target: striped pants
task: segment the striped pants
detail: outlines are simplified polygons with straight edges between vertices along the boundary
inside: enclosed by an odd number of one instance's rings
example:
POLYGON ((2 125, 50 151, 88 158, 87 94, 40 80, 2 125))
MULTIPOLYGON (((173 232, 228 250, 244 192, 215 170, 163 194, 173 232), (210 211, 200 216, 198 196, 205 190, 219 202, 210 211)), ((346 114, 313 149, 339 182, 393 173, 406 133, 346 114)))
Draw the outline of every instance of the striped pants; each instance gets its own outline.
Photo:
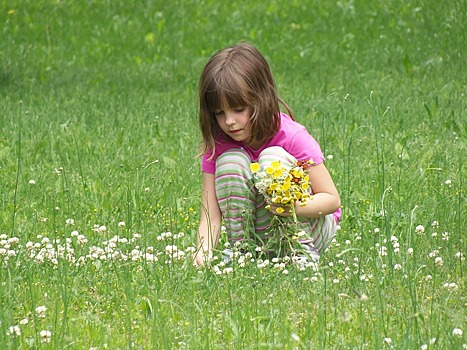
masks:
MULTIPOLYGON (((215 182, 217 199, 223 218, 229 241, 236 241, 246 239, 254 239, 258 236, 263 242, 266 238, 273 214, 265 208, 267 204, 265 199, 257 190, 254 185, 254 178, 250 168, 251 159, 245 150, 238 148, 227 150, 217 158, 216 165, 215 182)), ((299 241, 304 249, 313 254, 324 252, 331 242, 336 232, 337 224, 333 214, 314 219, 299 218, 299 228, 306 233, 299 241)), ((269 166, 272 161, 279 160, 286 169, 291 167, 298 161, 281 147, 274 146, 267 148, 261 152, 258 162, 262 168, 269 166)))

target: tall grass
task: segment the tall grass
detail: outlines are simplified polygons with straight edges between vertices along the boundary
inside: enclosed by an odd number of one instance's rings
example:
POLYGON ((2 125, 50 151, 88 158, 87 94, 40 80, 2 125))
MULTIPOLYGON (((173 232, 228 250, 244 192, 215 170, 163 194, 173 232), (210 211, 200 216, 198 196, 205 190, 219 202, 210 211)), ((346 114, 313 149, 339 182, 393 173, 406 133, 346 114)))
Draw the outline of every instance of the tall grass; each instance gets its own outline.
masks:
POLYGON ((171 1, 140 1, 132 4, 122 1, 1 1, 0 86, 0 348, 115 349, 131 348, 196 349, 382 349, 460 349, 466 346, 465 286, 466 172, 466 113, 465 32, 467 7, 464 1, 438 2, 289 1, 253 2, 171 1), (200 186, 196 98, 197 80, 205 62, 216 50, 244 39, 254 43, 270 61, 280 93, 323 148, 331 172, 342 197, 344 214, 336 241, 316 266, 301 271, 293 265, 246 259, 244 255, 225 267, 219 260, 206 269, 194 269, 190 259, 198 222, 200 186))

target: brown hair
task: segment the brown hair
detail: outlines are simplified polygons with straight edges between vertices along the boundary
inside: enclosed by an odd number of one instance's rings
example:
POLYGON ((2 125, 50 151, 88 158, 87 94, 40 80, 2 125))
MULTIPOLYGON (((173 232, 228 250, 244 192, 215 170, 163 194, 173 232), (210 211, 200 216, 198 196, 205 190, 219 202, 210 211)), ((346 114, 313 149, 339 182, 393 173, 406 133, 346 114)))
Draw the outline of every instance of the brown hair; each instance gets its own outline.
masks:
POLYGON ((219 51, 210 58, 201 75, 199 83, 199 98, 200 102, 199 121, 203 139, 201 154, 209 152, 214 155, 216 137, 220 131, 215 115, 215 110, 239 107, 250 107, 253 113, 250 118, 252 130, 252 139, 262 143, 275 135, 280 125, 280 113, 279 102, 283 105, 293 119, 293 115, 287 104, 278 97, 276 88, 270 68, 265 58, 255 47, 247 43, 241 43, 219 51))

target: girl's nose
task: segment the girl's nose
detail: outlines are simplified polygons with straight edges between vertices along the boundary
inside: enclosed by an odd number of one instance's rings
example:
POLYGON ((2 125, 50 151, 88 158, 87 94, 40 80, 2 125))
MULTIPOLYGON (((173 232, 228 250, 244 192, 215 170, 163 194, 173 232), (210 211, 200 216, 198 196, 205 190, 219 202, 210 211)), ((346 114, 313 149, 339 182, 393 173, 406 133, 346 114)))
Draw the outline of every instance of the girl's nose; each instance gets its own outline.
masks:
POLYGON ((230 111, 226 111, 225 114, 225 123, 230 126, 235 124, 235 118, 234 113, 233 113, 230 111))

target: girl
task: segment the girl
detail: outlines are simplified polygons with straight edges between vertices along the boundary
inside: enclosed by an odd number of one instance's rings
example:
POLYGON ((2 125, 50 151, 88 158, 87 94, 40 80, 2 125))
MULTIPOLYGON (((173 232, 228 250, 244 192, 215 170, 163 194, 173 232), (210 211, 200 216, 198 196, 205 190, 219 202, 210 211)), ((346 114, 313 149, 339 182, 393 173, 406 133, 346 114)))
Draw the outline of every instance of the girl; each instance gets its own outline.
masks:
POLYGON ((211 256, 218 243, 222 222, 225 226, 229 241, 258 237, 265 240, 273 214, 289 218, 292 214, 289 207, 266 203, 265 198, 256 190, 250 164, 257 161, 263 167, 278 159, 282 165, 290 167, 299 160, 312 160, 314 165, 307 169, 313 196, 302 206, 295 202, 294 210, 306 235, 300 241, 302 248, 316 258, 328 247, 334 235, 341 215, 339 194, 323 162, 324 158, 319 145, 303 126, 296 122, 287 104, 278 97, 274 81, 267 61, 255 47, 244 42, 217 52, 207 63, 200 77, 199 88, 200 109, 199 114, 203 142, 202 147, 202 204, 198 238, 198 250, 195 256, 195 263, 202 266, 211 256), (279 103, 284 106, 288 114, 280 112, 279 103))

